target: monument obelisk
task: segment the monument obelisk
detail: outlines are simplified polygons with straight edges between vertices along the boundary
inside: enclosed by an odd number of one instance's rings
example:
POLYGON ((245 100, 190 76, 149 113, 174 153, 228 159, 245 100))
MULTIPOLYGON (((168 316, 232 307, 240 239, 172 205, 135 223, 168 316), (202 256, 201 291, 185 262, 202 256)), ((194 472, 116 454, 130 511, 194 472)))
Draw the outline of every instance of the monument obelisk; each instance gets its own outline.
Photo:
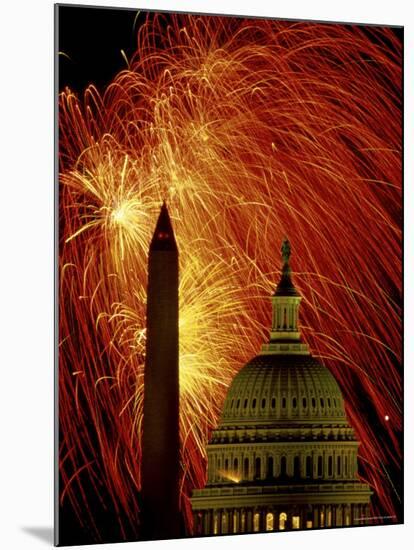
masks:
POLYGON ((141 479, 143 506, 143 536, 147 539, 175 538, 182 535, 179 507, 180 452, 179 431, 179 375, 178 296, 178 251, 167 207, 164 201, 161 209, 149 250, 148 267, 146 355, 144 377, 144 402, 142 459, 141 479))

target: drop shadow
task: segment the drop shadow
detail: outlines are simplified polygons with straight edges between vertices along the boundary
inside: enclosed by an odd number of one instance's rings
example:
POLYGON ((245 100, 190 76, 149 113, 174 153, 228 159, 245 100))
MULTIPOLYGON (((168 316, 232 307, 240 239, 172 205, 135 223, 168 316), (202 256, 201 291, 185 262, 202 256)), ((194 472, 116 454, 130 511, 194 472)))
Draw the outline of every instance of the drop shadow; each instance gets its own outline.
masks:
POLYGON ((48 544, 48 545, 53 546, 53 527, 41 527, 39 526, 27 527, 26 526, 21 528, 23 532, 24 532, 48 544))

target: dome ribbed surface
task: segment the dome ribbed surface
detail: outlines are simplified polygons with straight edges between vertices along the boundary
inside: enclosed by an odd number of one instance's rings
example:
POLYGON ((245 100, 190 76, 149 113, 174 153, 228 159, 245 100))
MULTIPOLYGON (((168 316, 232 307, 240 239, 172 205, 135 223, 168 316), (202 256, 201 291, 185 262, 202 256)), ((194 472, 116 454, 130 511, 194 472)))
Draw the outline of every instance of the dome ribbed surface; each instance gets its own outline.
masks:
POLYGON ((340 389, 335 379, 328 369, 310 355, 272 355, 263 354, 255 357, 244 366, 235 377, 227 393, 219 426, 272 423, 281 423, 298 421, 332 424, 346 422, 344 404, 340 389))

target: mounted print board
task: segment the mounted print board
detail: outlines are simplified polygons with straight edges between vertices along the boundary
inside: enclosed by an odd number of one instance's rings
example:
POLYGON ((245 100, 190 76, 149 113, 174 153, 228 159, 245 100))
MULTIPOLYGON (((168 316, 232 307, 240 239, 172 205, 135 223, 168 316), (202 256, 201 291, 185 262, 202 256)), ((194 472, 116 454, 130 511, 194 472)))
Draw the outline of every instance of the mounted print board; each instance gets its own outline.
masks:
POLYGON ((56 419, 56 545, 66 545, 365 526, 403 523, 402 310, 402 27, 56 5, 57 176, 56 181, 57 264, 56 419))

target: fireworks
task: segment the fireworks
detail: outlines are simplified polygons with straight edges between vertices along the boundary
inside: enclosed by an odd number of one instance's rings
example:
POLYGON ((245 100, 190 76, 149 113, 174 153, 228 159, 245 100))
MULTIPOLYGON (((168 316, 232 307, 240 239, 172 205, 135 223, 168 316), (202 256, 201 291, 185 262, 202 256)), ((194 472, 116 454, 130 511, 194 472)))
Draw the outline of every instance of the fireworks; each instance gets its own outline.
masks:
POLYGON ((376 491, 375 511, 392 516, 400 495, 395 484, 401 459, 400 439, 402 413, 401 352, 401 45, 391 29, 216 17, 151 15, 139 27, 136 53, 102 95, 91 85, 81 99, 67 89, 60 94, 60 358, 61 500, 69 498, 82 521, 94 529, 88 494, 82 490, 86 478, 98 496, 103 483, 118 515, 120 533, 138 533, 138 500, 144 352, 147 249, 162 199, 167 198, 180 251, 180 357, 182 458, 183 470, 182 503, 191 530, 190 490, 205 483, 205 448, 211 428, 216 424, 227 386, 238 369, 260 349, 270 323, 270 294, 278 279, 279 243, 286 234, 292 243, 295 284, 304 298, 301 315, 304 338, 339 380, 347 405, 347 412, 359 438, 363 475, 376 491))

